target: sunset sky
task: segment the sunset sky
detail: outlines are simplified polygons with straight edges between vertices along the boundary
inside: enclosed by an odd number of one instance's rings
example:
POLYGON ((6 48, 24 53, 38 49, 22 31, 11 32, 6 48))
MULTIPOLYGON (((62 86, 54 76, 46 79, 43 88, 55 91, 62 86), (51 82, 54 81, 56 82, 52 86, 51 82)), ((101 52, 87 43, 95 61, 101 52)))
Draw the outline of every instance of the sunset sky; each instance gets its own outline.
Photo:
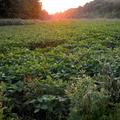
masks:
POLYGON ((79 6, 82 6, 88 2, 92 1, 94 0, 40 0, 42 3, 42 8, 46 10, 49 14, 53 14, 57 12, 62 12, 70 8, 75 8, 79 6))

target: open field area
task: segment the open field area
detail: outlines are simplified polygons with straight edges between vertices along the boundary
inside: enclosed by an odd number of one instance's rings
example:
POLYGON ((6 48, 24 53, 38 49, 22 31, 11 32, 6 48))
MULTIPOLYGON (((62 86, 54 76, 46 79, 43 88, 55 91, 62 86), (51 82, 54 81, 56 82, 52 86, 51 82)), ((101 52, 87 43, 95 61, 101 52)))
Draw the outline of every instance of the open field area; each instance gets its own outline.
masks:
POLYGON ((35 24, 29 25, 22 25, 0 26, 0 82, 1 90, 0 94, 3 96, 0 99, 1 108, 0 113, 0 118, 4 120, 47 120, 113 120, 117 120, 120 116, 120 20, 112 21, 80 21, 75 20, 69 21, 65 21, 42 21, 35 24))

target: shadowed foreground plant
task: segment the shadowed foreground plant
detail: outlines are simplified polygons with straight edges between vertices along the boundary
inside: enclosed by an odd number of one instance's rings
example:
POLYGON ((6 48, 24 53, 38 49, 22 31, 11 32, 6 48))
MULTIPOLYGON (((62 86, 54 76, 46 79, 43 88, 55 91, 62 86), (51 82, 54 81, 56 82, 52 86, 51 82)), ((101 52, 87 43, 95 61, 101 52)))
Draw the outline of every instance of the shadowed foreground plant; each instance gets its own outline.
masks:
POLYGON ((82 78, 78 78, 75 83, 73 83, 69 86, 67 88, 66 93, 70 100, 71 101, 70 105, 70 112, 68 120, 118 120, 120 117, 120 85, 119 78, 114 78, 114 75, 110 74, 111 72, 110 66, 109 64, 105 64, 100 74, 96 76, 93 78, 88 77, 82 78))
POLYGON ((4 106, 2 107, 6 106, 6 108, 4 111, 5 118, 12 117, 10 118, 14 118, 17 116, 18 116, 24 120, 26 120, 26 118, 31 118, 28 120, 34 120, 32 119, 41 120, 61 120, 65 119, 68 115, 68 108, 69 102, 68 98, 67 98, 64 90, 65 90, 67 82, 63 82, 62 80, 57 81, 53 81, 53 79, 49 76, 48 75, 47 80, 43 80, 41 81, 37 79, 33 80, 29 79, 28 81, 27 78, 26 78, 24 82, 22 82, 20 81, 15 84, 10 84, 12 85, 5 86, 4 91, 4 99, 7 99, 5 100, 4 101, 4 106), (10 116, 14 114, 14 117, 12 116, 10 116))

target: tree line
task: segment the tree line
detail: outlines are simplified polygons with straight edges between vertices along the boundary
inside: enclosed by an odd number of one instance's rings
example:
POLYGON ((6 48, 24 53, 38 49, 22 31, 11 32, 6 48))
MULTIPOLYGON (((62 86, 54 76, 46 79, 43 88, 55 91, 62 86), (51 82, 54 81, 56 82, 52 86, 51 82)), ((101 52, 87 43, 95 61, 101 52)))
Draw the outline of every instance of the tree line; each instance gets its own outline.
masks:
POLYGON ((0 0, 0 18, 17 18, 28 19, 32 18, 35 19, 40 18, 41 13, 42 9, 42 5, 40 1, 39 3, 39 0, 0 0))
POLYGON ((85 4, 82 8, 82 6, 80 6, 77 8, 72 8, 65 11, 61 13, 57 13, 53 15, 49 15, 47 11, 43 10, 42 9, 42 2, 41 4, 40 0, 0 0, 0 18, 14 18, 31 19, 40 19, 44 20, 49 19, 72 19, 89 18, 120 18, 120 0, 95 0, 85 4))
POLYGON ((120 0, 96 0, 92 1, 90 3, 86 3, 83 7, 81 6, 80 6, 77 8, 73 8, 69 9, 62 13, 58 13, 52 16, 55 19, 63 18, 68 19, 73 19, 88 18, 120 18, 120 0))

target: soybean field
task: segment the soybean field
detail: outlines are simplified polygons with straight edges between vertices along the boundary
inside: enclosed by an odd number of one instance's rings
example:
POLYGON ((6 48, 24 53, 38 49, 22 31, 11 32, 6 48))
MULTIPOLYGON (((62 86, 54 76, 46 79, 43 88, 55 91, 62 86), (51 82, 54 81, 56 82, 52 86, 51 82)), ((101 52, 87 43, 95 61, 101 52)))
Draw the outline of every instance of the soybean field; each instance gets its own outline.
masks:
POLYGON ((120 116, 120 20, 104 20, 100 21, 96 20, 85 20, 87 21, 79 20, 60 20, 58 21, 39 21, 34 24, 26 25, 14 25, 0 26, 0 82, 1 93, 0 102, 0 118, 4 120, 73 120, 118 120, 120 116))

